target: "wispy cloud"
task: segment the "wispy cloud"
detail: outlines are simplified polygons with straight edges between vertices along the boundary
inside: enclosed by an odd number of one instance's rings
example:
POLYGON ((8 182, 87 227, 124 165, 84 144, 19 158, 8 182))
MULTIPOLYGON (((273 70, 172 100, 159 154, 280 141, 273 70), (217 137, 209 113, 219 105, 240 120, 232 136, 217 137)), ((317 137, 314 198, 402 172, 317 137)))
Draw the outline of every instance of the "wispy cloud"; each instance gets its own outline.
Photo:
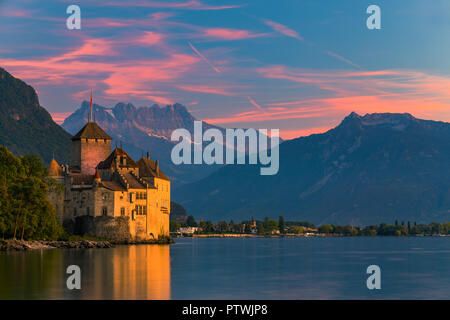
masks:
POLYGON ((188 43, 189 45, 194 52, 217 73, 221 73, 221 70, 215 66, 201 53, 189 42, 188 43))
MULTIPOLYGON (((305 41, 305 39, 296 31, 282 24, 266 19, 261 19, 262 22, 273 29, 273 30, 282 34, 289 37, 294 38, 301 41, 305 41)), ((361 67, 355 63, 348 59, 344 57, 343 56, 331 51, 325 50, 326 51, 322 51, 329 56, 346 63, 350 65, 359 69, 361 69, 361 67)))
POLYGON ((325 51, 326 54, 337 59, 346 63, 359 69, 361 69, 362 68, 358 65, 336 53, 329 51, 325 51))
POLYGON ((250 103, 259 110, 264 112, 264 109, 257 103, 251 98, 249 97, 247 97, 250 103))
POLYGON ((262 19, 263 22, 274 30, 286 36, 290 37, 295 38, 298 40, 302 41, 304 40, 302 36, 299 33, 292 29, 286 26, 276 22, 270 20, 264 19, 262 19))
POLYGON ((193 69, 199 59, 191 55, 172 52, 161 58, 143 58, 127 61, 113 59, 97 61, 100 57, 110 56, 113 58, 117 53, 111 48, 111 43, 104 39, 89 38, 84 40, 79 49, 75 50, 69 50, 59 55, 43 58, 29 59, 0 58, 0 64, 12 72, 16 76, 41 85, 51 85, 78 86, 83 87, 91 85, 110 99, 119 99, 136 97, 166 104, 174 101, 158 88, 161 84, 168 83, 180 78, 193 69))
POLYGON ((265 34, 256 34, 246 30, 242 30, 226 28, 207 28, 203 30, 203 37, 206 38, 210 38, 224 40, 239 40, 260 37, 265 36, 265 34))
POLYGON ((233 93, 228 91, 228 87, 218 86, 197 85, 177 85, 176 87, 182 90, 187 91, 205 93, 220 95, 230 96, 234 95, 233 93))
POLYGON ((387 112, 403 113, 407 112, 423 118, 441 118, 450 116, 448 109, 450 102, 450 78, 443 76, 429 74, 412 70, 379 70, 345 71, 336 70, 328 72, 287 68, 282 65, 258 69, 259 74, 267 78, 285 80, 296 83, 302 86, 312 86, 324 91, 316 94, 316 98, 307 97, 289 101, 267 102, 263 113, 259 112, 261 106, 253 104, 258 110, 239 112, 223 117, 209 118, 208 122, 220 125, 256 123, 297 119, 315 119, 314 123, 322 124, 301 129, 291 129, 281 133, 283 138, 291 138, 297 136, 314 133, 323 132, 337 124, 336 122, 353 110, 360 113, 387 112))
POLYGON ((113 1, 106 4, 106 5, 111 6, 115 6, 138 7, 161 8, 171 9, 188 10, 222 10, 242 7, 245 5, 218 5, 216 6, 204 4, 205 3, 195 0, 180 2, 174 2, 166 1, 168 2, 146 1, 131 1, 123 2, 113 1))

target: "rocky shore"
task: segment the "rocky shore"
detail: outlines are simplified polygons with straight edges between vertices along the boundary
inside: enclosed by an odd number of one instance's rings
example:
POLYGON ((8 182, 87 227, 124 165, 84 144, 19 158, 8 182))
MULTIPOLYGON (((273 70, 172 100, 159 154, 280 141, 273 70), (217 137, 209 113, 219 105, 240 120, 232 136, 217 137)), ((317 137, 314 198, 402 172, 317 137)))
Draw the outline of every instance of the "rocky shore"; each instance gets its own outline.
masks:
POLYGON ((169 244, 174 242, 172 238, 167 238, 159 240, 131 240, 109 241, 86 240, 74 241, 52 241, 36 240, 32 241, 18 240, 0 240, 0 251, 21 251, 41 249, 78 249, 101 248, 110 248, 116 245, 126 245, 149 244, 169 244))

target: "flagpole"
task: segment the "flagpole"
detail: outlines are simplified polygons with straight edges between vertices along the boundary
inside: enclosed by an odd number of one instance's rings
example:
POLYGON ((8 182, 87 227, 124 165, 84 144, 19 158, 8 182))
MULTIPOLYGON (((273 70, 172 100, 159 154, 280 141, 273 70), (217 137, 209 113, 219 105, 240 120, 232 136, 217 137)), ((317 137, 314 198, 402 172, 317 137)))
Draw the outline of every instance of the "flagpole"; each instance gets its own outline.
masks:
POLYGON ((92 114, 92 88, 91 90, 90 105, 90 121, 94 120, 93 119, 92 114))

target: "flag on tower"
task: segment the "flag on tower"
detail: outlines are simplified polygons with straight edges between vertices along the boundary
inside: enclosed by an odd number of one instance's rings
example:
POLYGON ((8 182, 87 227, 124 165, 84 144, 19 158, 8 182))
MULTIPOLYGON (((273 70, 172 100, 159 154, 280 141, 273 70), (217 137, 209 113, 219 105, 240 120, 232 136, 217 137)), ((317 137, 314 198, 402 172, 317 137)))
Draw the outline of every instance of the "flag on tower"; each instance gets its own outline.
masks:
POLYGON ((92 114, 92 89, 91 89, 90 104, 90 121, 94 120, 93 119, 92 114))

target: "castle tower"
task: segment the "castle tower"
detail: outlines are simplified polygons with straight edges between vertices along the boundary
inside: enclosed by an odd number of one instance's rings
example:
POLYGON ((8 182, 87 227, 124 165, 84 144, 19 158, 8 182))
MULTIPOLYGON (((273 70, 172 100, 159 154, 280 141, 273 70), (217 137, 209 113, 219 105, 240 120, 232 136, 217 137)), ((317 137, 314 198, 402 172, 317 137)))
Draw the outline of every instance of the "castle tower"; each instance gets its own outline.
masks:
POLYGON ((72 137, 72 163, 71 161, 72 168, 78 168, 82 174, 94 175, 95 173, 97 164, 107 158, 111 152, 111 137, 92 120, 92 94, 91 96, 91 116, 89 121, 76 135, 72 137))

